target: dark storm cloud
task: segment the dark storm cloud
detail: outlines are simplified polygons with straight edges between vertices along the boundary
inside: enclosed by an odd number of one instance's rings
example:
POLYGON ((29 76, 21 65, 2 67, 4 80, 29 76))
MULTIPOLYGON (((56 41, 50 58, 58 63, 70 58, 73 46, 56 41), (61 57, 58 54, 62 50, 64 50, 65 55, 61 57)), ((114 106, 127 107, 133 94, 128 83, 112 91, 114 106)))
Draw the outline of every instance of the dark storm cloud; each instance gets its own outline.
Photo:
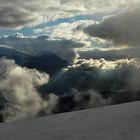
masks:
POLYGON ((136 8, 138 9, 128 11, 114 16, 110 17, 106 19, 102 22, 101 23, 89 26, 84 29, 86 33, 87 33, 92 36, 96 37, 105 38, 103 39, 113 40, 115 43, 120 44, 126 44, 134 46, 139 46, 140 42, 139 35, 140 37, 140 13, 140 8, 136 8))

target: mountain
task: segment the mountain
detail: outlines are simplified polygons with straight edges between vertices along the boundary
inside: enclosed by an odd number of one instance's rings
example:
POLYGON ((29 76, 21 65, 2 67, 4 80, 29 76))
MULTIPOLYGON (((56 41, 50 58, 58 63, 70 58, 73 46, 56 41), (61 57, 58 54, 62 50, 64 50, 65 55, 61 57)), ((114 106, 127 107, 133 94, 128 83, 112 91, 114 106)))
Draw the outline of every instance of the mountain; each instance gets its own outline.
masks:
POLYGON ((11 59, 15 60, 16 64, 29 68, 34 68, 38 70, 46 72, 50 74, 54 74, 63 68, 67 67, 69 64, 69 63, 61 58, 55 54, 49 51, 44 51, 36 55, 28 55, 28 54, 17 51, 11 48, 9 48, 3 45, 1 45, 0 50, 0 58, 5 57, 9 59, 11 59))
POLYGON ((55 54, 49 51, 44 51, 40 53, 34 56, 33 56, 27 61, 22 65, 25 66, 29 68, 35 68, 42 71, 46 72, 50 74, 54 74, 63 68, 67 67, 69 64, 69 63, 61 58, 55 54))
POLYGON ((19 65, 23 65, 31 56, 27 54, 20 52, 17 51, 11 48, 9 48, 3 45, 1 45, 0 48, 0 58, 5 57, 9 59, 11 59, 15 60, 15 64, 16 63, 19 65))
POLYGON ((140 112, 139 110, 140 102, 131 102, 133 103, 128 103, 124 104, 109 106, 100 108, 92 109, 85 110, 59 114, 51 116, 43 117, 19 122, 9 123, 1 123, 0 126, 0 139, 3 140, 32 140, 30 139, 37 140, 79 140, 77 139, 86 140, 94 140, 92 139, 99 140, 139 140, 140 138, 140 112))

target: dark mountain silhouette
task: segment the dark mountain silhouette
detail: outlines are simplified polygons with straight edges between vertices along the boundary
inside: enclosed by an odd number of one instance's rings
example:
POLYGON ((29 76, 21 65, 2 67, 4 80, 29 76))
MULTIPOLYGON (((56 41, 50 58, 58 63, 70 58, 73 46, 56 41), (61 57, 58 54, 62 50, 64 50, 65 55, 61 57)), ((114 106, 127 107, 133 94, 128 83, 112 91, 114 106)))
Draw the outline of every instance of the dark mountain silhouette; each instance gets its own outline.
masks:
POLYGON ((67 67, 69 64, 69 63, 61 58, 55 54, 49 51, 45 51, 38 54, 34 56, 29 55, 15 50, 11 48, 1 47, 0 48, 0 58, 4 57, 10 59, 15 60, 15 63, 23 67, 32 68, 30 69, 34 68, 41 71, 45 72, 49 74, 54 74, 63 68, 67 67))
POLYGON ((3 48, 1 45, 0 50, 0 58, 4 57, 8 59, 12 59, 15 60, 15 63, 21 66, 22 65, 31 57, 30 55, 20 52, 17 51, 11 48, 7 48, 3 46, 3 48))
POLYGON ((69 63, 61 58, 55 54, 49 51, 45 51, 43 52, 42 52, 38 54, 35 56, 30 57, 30 59, 29 60, 25 62, 23 66, 25 66, 29 68, 35 68, 41 71, 42 71, 46 72, 50 74, 54 74, 59 71, 59 70, 68 66, 69 64, 69 63))

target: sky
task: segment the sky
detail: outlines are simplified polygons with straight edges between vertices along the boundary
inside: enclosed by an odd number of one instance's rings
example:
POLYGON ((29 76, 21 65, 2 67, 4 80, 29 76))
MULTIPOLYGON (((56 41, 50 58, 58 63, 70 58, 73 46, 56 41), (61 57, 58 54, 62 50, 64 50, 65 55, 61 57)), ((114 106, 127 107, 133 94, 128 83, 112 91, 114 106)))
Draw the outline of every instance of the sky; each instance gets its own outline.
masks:
MULTIPOLYGON (((70 27, 68 32, 73 32, 72 30, 78 26, 82 24, 82 26, 85 26, 92 23, 95 23, 103 21, 103 19, 112 15, 126 11, 130 11, 131 10, 139 4, 139 0, 119 0, 121 1, 115 0, 109 0, 105 1, 101 0, 69 0, 71 1, 65 0, 39 0, 41 1, 33 0, 29 0, 31 1, 25 0, 26 1, 22 2, 19 0, 15 0, 11 1, 7 0, 0 0, 1 4, 0 8, 1 12, 0 32, 0 36, 16 34, 17 32, 25 35, 26 36, 37 36, 43 34, 49 35, 53 32, 57 32, 60 27, 64 29, 62 30, 67 30, 69 29, 66 29, 66 25, 70 27), (75 24, 75 25, 73 28, 73 24, 75 24)), ((61 34, 54 33, 56 34, 52 36, 55 37, 61 38, 61 34)))
POLYGON ((23 0, 0 0, 0 57, 2 57, 0 60, 0 82, 0 98, 7 100, 11 103, 5 103, 4 107, 5 111, 1 113, 4 117, 5 121, 10 121, 21 120, 27 118, 32 118, 41 115, 38 113, 46 114, 59 113, 64 111, 69 111, 113 104, 122 103, 130 101, 139 100, 140 82, 140 38, 140 0, 23 0), (69 98, 70 105, 66 109, 61 95, 71 95, 69 98), (28 108, 28 104, 32 104, 31 108, 28 108), (32 110, 32 106, 36 106, 36 109, 32 110), (39 96, 45 93, 45 97, 39 96), (55 75, 49 72, 56 72, 55 75))
POLYGON ((18 33, 22 34, 29 37, 44 35, 49 35, 50 39, 59 38, 63 39, 74 40, 87 43, 85 46, 91 44, 95 44, 94 46, 97 47, 97 45, 92 37, 88 35, 83 31, 85 27, 92 24, 96 24, 100 23, 111 16, 114 16, 125 12, 134 10, 135 9, 139 9, 139 0, 106 0, 108 1, 100 0, 69 0, 71 1, 65 0, 39 0, 41 1, 33 0, 29 0, 31 1, 25 0, 23 3, 19 0, 15 0, 11 1, 7 0, 0 0, 1 4, 0 8, 1 14, 0 13, 1 18, 0 27, 0 37, 11 35, 18 33), (82 41, 79 39, 82 38, 82 41))
POLYGON ((5 1, 1 0, 1 7, 0 5, 1 13, 0 34, 0 36, 12 34, 18 32, 22 33, 29 36, 34 35, 36 35, 35 29, 37 30, 51 27, 58 26, 62 23, 70 23, 83 21, 87 20, 87 22, 91 20, 101 22, 104 17, 107 16, 111 15, 118 12, 121 12, 128 8, 132 8, 137 2, 136 0, 127 0, 129 1, 123 0, 119 1, 117 0, 113 0, 113 1, 109 0, 105 1, 101 0, 77 0, 73 1, 73 0, 69 1, 65 0, 50 0, 52 1, 44 0, 39 0, 41 1, 34 0, 21 2, 20 0, 15 0, 11 1, 7 0, 5 1))

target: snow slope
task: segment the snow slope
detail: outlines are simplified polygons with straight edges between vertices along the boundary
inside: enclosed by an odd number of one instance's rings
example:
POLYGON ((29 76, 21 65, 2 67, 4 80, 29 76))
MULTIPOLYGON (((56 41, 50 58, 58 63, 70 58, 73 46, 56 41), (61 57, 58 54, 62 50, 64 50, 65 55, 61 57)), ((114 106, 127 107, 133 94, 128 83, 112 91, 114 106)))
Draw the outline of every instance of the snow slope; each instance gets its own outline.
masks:
POLYGON ((46 117, 23 121, 22 122, 6 123, 0 124, 0 140, 140 140, 140 103, 139 101, 137 102, 123 104, 105 107, 80 111, 73 112, 60 114, 46 117))

